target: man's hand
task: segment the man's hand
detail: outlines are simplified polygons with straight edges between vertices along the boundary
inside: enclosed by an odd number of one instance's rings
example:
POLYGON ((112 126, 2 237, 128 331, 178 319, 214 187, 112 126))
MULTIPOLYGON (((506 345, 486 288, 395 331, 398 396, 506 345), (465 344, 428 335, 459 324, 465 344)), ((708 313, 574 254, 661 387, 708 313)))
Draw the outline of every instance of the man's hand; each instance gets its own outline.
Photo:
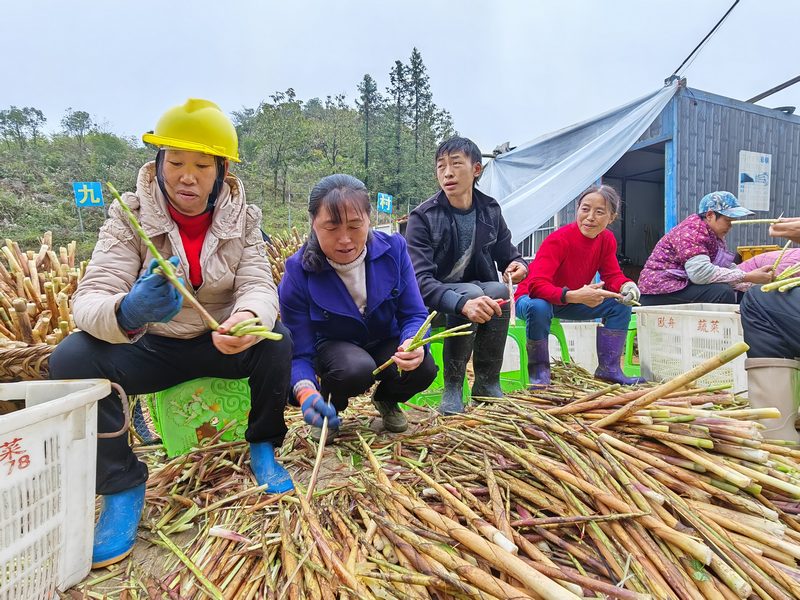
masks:
POLYGON ((765 265, 746 273, 743 281, 755 284, 764 284, 769 283, 774 279, 774 274, 772 265, 765 265))
POLYGON ((522 281, 526 277, 528 270, 521 262, 512 261, 505 270, 503 276, 504 281, 506 281, 510 276, 512 284, 516 284, 522 281))
POLYGON ((592 284, 586 285, 577 290, 570 290, 566 295, 567 303, 574 304, 583 304, 592 308, 600 305, 605 299, 610 298, 621 300, 623 299, 621 294, 611 292, 603 289, 604 281, 592 284))
POLYGON ((769 234, 775 237, 780 237, 788 239, 795 243, 800 243, 800 217, 795 217, 791 218, 783 218, 777 223, 770 225, 769 234))
POLYGON ((485 295, 467 301, 461 311, 462 315, 470 321, 479 324, 487 322, 494 316, 501 316, 502 310, 497 301, 485 295))
POLYGON ((303 416, 305 422, 314 427, 322 427, 325 418, 327 417, 329 427, 333 429, 339 429, 341 422, 334 406, 325 402, 320 393, 314 388, 306 387, 308 388, 301 388, 296 395, 297 400, 301 405, 301 409, 303 416))
POLYGON ((424 357, 424 347, 419 347, 412 351, 404 351, 412 342, 412 339, 407 339, 398 347, 397 351, 394 355, 394 361, 399 369, 405 371, 413 371, 420 365, 424 357))
POLYGON ((261 338, 253 335, 235 336, 227 335, 228 331, 237 323, 257 316, 249 311, 241 311, 233 314, 225 321, 221 324, 217 331, 212 332, 212 342, 219 352, 226 354, 236 354, 241 352, 261 341, 261 338))

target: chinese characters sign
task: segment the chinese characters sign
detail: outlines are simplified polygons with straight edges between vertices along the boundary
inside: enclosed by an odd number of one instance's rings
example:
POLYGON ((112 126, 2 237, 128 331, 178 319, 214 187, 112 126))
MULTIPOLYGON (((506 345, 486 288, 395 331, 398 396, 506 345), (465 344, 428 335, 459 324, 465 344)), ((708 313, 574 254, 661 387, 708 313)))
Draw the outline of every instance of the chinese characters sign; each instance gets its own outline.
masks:
MULTIPOLYGON (((701 319, 703 318, 697 320, 695 331, 702 333, 720 333, 720 322, 716 319, 701 319)), ((677 323, 673 317, 659 316, 656 323, 658 328, 665 329, 675 329, 677 323)))
POLYGON ((383 193, 377 193, 377 211, 391 214, 393 206, 393 196, 389 194, 383 193))
POLYGON ((741 150, 739 154, 739 177, 738 200, 741 205, 752 210, 768 211, 770 206, 771 154, 766 154, 741 150))
POLYGON ((100 207, 104 206, 101 184, 100 182, 73 182, 73 190, 75 198, 75 204, 79 207, 100 207))
POLYGON ((0 443, 0 474, 6 476, 10 476, 17 470, 22 470, 27 469, 30 465, 32 459, 24 447, 22 438, 17 437, 0 443))

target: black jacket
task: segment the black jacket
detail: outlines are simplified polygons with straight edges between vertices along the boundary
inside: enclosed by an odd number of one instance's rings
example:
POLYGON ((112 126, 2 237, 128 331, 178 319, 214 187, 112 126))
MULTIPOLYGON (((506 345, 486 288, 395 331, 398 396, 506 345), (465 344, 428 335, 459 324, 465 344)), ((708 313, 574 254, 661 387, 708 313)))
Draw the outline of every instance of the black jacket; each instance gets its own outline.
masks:
MULTIPOLYGON (((444 192, 440 191, 413 210, 409 215, 406 233, 409 252, 423 299, 428 308, 451 314, 457 314, 466 300, 462 295, 450 289, 439 279, 451 271, 457 259, 458 245, 456 224, 450 204, 444 192)), ((477 280, 482 282, 499 281, 498 271, 503 272, 511 262, 516 261, 528 266, 511 240, 511 234, 503 218, 500 205, 491 197, 474 188, 473 193, 473 203, 476 209, 475 249, 470 268, 477 280)))

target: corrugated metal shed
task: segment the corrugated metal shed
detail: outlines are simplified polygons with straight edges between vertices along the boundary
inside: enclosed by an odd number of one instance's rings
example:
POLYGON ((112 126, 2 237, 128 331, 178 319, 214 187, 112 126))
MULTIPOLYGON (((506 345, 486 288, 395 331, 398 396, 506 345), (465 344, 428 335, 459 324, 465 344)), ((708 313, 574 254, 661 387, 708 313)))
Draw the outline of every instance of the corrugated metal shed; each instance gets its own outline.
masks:
MULTIPOLYGON (((642 237, 636 230, 646 226, 657 238, 696 210, 700 198, 711 191, 728 190, 738 195, 739 152, 743 150, 772 154, 770 198, 770 211, 756 213, 758 217, 800 216, 800 117, 760 106, 682 86, 648 129, 623 157, 602 177, 603 181, 615 186, 623 196, 625 214, 621 222, 612 228, 617 235, 621 253, 633 258, 635 264, 642 264, 652 247, 642 247, 642 237), (663 215, 652 215, 659 196, 663 196, 663 215), (650 185, 648 203, 643 202, 641 190, 650 185)), ((769 237, 767 225, 736 226, 727 239, 729 247, 781 243, 769 237)), ((574 201, 559 212, 555 220, 557 227, 575 220, 574 201)), ((521 245, 527 255, 537 249, 531 239, 521 245)), ((655 236, 648 234, 648 241, 655 236)))
MULTIPOLYGON (((675 129, 677 210, 678 218, 682 219, 696 210, 698 200, 706 193, 720 189, 728 190, 736 194, 738 190, 739 152, 743 150, 772 154, 772 164, 769 212, 757 213, 760 217, 784 215, 800 217, 800 188, 797 183, 800 176, 800 117, 692 89, 681 89, 671 102, 677 105, 677 125, 675 129)), ((744 225, 734 229, 728 237, 729 246, 775 243, 764 225, 744 225)))

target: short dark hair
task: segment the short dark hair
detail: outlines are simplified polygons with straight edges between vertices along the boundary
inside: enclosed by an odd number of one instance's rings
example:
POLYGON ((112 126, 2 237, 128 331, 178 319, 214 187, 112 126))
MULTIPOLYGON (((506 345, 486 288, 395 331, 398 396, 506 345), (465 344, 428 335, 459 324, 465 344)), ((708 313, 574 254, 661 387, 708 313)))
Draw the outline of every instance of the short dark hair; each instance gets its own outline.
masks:
POLYGON ((457 152, 461 152, 465 154, 473 164, 481 164, 482 160, 481 152, 476 144, 470 139, 463 137, 454 136, 440 143, 435 154, 435 162, 445 155, 450 155, 457 152))
POLYGON ((604 184, 599 186, 595 185, 591 186, 582 192, 577 201, 576 207, 580 207, 582 201, 588 194, 597 193, 603 197, 611 213, 611 219, 609 224, 615 221, 619 214, 621 202, 621 199, 616 189, 608 185, 604 184))
MULTIPOLYGON (((369 218, 371 211, 371 204, 366 186, 362 181, 353 176, 344 174, 333 174, 323 178, 314 186, 309 195, 308 208, 309 215, 312 221, 323 208, 327 208, 335 225, 343 222, 342 211, 347 203, 353 203, 362 214, 369 218)), ((327 261, 312 227, 308 240, 303 250, 302 261, 304 267, 314 272, 320 272, 327 261)))

